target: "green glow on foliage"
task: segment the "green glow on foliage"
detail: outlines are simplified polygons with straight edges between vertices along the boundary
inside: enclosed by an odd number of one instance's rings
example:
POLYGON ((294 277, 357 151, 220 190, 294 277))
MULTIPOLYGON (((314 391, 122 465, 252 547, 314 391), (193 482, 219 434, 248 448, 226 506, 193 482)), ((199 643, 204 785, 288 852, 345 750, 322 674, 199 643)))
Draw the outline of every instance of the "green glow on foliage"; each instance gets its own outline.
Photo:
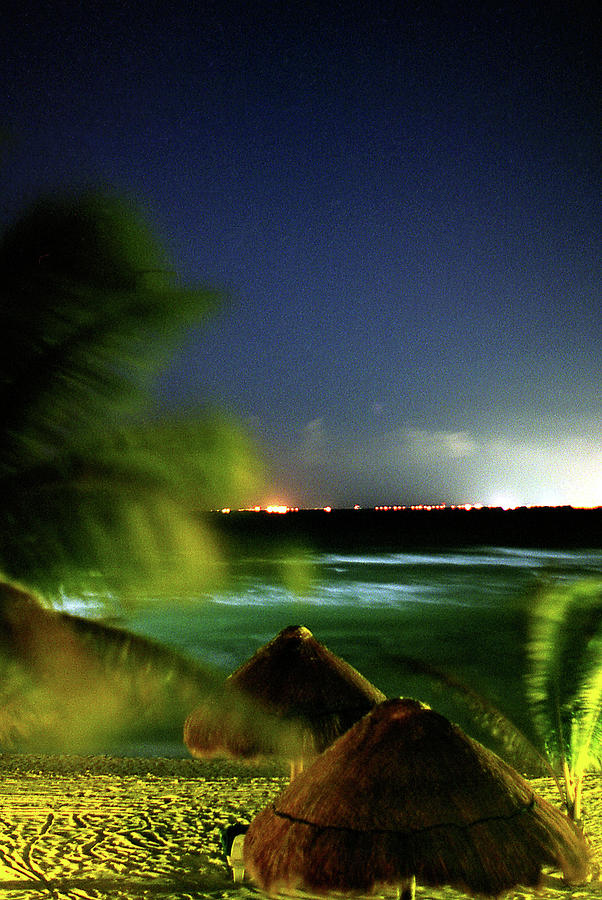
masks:
POLYGON ((556 762, 566 759, 572 771, 581 771, 600 765, 602 752, 600 721, 602 710, 602 580, 590 579, 567 585, 557 585, 541 593, 536 599, 532 612, 530 640, 528 644, 529 672, 527 679, 527 690, 540 732, 544 735, 549 754, 556 762))
POLYGON ((108 193, 46 197, 23 215, 0 239, 0 484, 3 500, 0 516, 0 566, 11 576, 48 591, 90 572, 101 572, 109 588, 123 593, 199 590, 219 569, 218 547, 197 516, 199 508, 236 503, 260 477, 253 447, 234 423, 205 410, 184 420, 148 421, 149 381, 164 365, 188 326, 202 322, 217 298, 206 290, 180 287, 154 236, 131 205, 108 193))

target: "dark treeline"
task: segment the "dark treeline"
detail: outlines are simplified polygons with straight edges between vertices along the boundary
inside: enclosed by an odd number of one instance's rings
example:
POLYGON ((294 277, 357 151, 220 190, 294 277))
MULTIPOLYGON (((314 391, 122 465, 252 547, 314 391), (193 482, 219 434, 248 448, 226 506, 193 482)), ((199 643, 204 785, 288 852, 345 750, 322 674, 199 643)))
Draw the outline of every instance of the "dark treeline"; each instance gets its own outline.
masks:
POLYGON ((501 546, 531 548, 572 548, 595 549, 602 547, 602 508, 578 509, 566 506, 558 508, 534 507, 503 510, 498 508, 421 510, 417 509, 387 510, 360 509, 302 510, 280 514, 240 511, 227 514, 210 513, 211 521, 217 532, 236 549, 255 553, 262 548, 284 544, 327 552, 362 551, 402 552, 409 548, 435 549, 480 546, 501 546))

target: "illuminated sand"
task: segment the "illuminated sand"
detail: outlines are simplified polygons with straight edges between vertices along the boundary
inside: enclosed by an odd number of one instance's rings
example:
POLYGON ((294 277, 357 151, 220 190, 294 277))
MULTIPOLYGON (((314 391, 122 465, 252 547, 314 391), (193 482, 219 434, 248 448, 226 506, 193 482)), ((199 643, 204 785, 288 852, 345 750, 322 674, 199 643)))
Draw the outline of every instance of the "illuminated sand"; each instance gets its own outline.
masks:
MULTIPOLYGON (((33 900, 37 898, 84 900, 152 898, 245 898, 261 896, 251 885, 234 885, 223 862, 218 830, 231 822, 248 820, 288 784, 284 768, 269 767, 253 769, 232 764, 207 764, 191 760, 135 760, 104 758, 0 756, 0 900, 33 900)), ((597 862, 602 861, 602 785, 599 776, 588 777, 583 801, 588 815, 588 831, 597 862)), ((602 885, 598 882, 570 889, 559 883, 543 888, 537 895, 523 890, 509 891, 507 898, 602 898, 602 885)), ((436 890, 417 886, 417 898, 460 898, 466 896, 450 889, 436 890)), ((533 783, 543 795, 557 802, 549 781, 542 779, 533 783)))

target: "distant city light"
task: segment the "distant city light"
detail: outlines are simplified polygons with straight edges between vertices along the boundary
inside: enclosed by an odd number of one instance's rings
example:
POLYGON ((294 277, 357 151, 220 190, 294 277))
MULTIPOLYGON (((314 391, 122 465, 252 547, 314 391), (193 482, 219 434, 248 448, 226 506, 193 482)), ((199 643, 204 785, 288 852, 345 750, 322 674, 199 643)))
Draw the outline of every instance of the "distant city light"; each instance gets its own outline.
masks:
MULTIPOLYGON (((524 508, 534 509, 570 507, 574 509, 593 509, 602 508, 602 503, 564 503, 557 501, 530 503, 521 502, 508 495, 494 497, 487 503, 472 503, 448 504, 444 503, 416 504, 408 506, 396 504, 376 506, 369 508, 376 512, 387 511, 425 511, 458 510, 466 511, 488 509, 501 509, 508 511, 524 508)), ((291 507, 284 504, 274 503, 263 507, 259 505, 237 509, 233 512, 247 512, 277 514, 296 513, 300 512, 300 507, 291 507)), ((301 510, 328 513, 338 510, 352 509, 356 511, 363 509, 358 503, 351 507, 306 507, 301 510)), ((234 511, 229 507, 225 507, 214 511, 224 514, 228 514, 234 511)))
POLYGON ((524 504, 511 494, 504 494, 502 495, 494 495, 487 504, 490 507, 498 507, 504 509, 504 510, 515 509, 526 504, 524 504))

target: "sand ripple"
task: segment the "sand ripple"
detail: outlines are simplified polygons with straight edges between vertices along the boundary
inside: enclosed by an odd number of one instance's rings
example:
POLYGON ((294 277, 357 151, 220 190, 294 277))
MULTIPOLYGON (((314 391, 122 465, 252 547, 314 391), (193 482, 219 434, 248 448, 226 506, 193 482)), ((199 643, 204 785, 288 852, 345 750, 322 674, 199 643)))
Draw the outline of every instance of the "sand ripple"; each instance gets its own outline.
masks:
MULTIPOLYGON (((219 838, 220 829, 235 821, 248 821, 287 785, 286 774, 276 768, 255 770, 232 765, 209 765, 190 760, 116 760, 104 758, 1 757, 0 766, 0 900, 29 900, 50 898, 76 900, 159 898, 186 900, 196 898, 255 898, 262 896, 250 885, 233 885, 223 858, 219 838)), ((598 858, 601 851, 602 806, 599 777, 589 778, 584 798, 590 824, 588 829, 598 858)), ((538 895, 544 900, 559 898, 602 898, 599 882, 571 891, 558 882, 556 887, 547 887, 538 895)), ((464 896, 450 889, 437 891, 418 887, 417 898, 455 899, 464 896)), ((536 786, 555 801, 549 786, 542 780, 536 786)), ((507 895, 514 900, 532 895, 518 890, 507 895)))

